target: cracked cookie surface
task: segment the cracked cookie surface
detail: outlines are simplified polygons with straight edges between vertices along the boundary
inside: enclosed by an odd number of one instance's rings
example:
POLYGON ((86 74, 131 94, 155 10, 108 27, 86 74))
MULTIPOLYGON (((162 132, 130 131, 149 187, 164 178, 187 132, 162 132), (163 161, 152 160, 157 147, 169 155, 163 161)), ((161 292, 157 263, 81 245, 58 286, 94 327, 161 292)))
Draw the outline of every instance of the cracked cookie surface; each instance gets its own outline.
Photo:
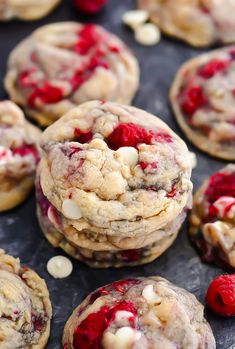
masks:
POLYGON ((27 21, 40 19, 45 16, 53 10, 58 4, 61 0, 40 0, 42 1, 34 0, 0 0, 0 21, 8 21, 14 18, 16 18, 27 21))
POLYGON ((170 0, 138 0, 138 6, 143 9, 149 12, 150 18, 162 31, 169 35, 185 41, 191 45, 199 47, 208 46, 217 43, 224 43, 226 44, 235 42, 235 20, 233 14, 235 10, 235 0, 229 0, 225 2, 222 0, 170 0))
POLYGON ((235 46, 230 46, 225 48, 212 51, 194 58, 183 64, 177 73, 171 88, 170 95, 171 104, 177 120, 182 129, 186 135, 197 147, 211 155, 224 159, 231 160, 235 160, 235 151, 234 153, 235 142, 235 46))
POLYGON ((38 143, 41 135, 41 131, 26 121, 23 112, 13 103, 9 101, 2 101, 0 104, 0 211, 8 210, 23 202, 30 192, 33 186, 34 177, 37 164, 39 160, 39 156, 38 143))
POLYGON ((46 347, 50 332, 50 321, 52 314, 52 310, 47 287, 45 282, 35 272, 28 268, 21 266, 19 259, 13 257, 0 250, 0 311, 1 315, 0 322, 0 347, 10 349, 42 349, 46 347))
POLYGON ((73 22, 64 22, 44 26, 35 31, 15 48, 9 57, 7 73, 5 79, 5 86, 12 100, 23 106, 27 114, 43 126, 47 126, 79 104, 93 99, 108 100, 128 104, 132 101, 139 84, 139 67, 135 57, 120 39, 100 26, 92 24, 81 24, 73 22))
POLYGON ((198 249, 204 261, 218 264, 226 269, 235 269, 235 165, 229 164, 218 172, 214 174, 205 181, 194 196, 194 203, 192 212, 190 218, 190 229, 189 233, 192 240, 198 249))
POLYGON ((121 280, 105 286, 93 292, 76 308, 66 324, 63 337, 63 349, 93 349, 97 348, 112 349, 134 349, 140 348, 173 349, 216 349, 215 341, 210 327, 206 321, 203 314, 203 307, 191 293, 174 285, 165 279, 158 277, 150 277, 146 278, 140 278, 121 280))

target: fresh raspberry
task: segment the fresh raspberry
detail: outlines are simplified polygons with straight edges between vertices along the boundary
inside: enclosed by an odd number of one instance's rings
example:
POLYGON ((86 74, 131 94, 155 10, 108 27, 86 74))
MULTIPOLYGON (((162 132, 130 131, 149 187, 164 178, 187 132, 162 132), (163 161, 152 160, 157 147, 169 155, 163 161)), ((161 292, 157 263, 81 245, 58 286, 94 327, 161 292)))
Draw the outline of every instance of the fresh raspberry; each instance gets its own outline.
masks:
POLYGON ((75 349, 98 349, 102 348, 102 343, 101 345, 102 337, 104 332, 110 325, 114 321, 116 313, 119 311, 127 311, 133 314, 129 319, 130 326, 134 328, 136 327, 135 320, 137 315, 137 311, 131 302, 121 301, 120 302, 111 307, 106 306, 102 306, 97 312, 89 314, 75 329, 73 339, 73 345, 75 349))
POLYGON ((37 100, 40 100, 42 103, 47 104, 57 103, 63 99, 63 92, 61 88, 54 86, 53 86, 46 82, 43 86, 35 88, 31 94, 28 98, 28 102, 29 106, 34 107, 37 100))
POLYGON ((107 0, 73 0, 73 2, 76 8, 77 8, 83 12, 89 14, 95 14, 99 12, 104 6, 107 2, 107 0))
POLYGON ((230 62, 229 60, 225 59, 213 59, 205 65, 199 70, 199 75, 206 79, 212 78, 213 76, 219 72, 223 72, 228 66, 230 62))
POLYGON ((138 145, 142 143, 147 144, 154 144, 154 142, 165 142, 169 143, 172 142, 171 136, 167 134, 159 132, 155 133, 142 127, 132 123, 120 123, 107 138, 106 141, 108 145, 111 149, 116 150, 122 147, 128 146, 137 148, 138 145))
POLYGON ((209 307, 216 313, 223 316, 235 316, 235 274, 230 275, 222 275, 214 279, 210 285, 207 291, 206 298, 206 302, 209 307))
POLYGON ((34 158, 36 163, 38 163, 40 159, 38 152, 36 148, 33 144, 24 144, 20 147, 12 149, 13 156, 14 155, 21 155, 19 156, 24 157, 28 155, 32 155, 34 158))
POLYGON ((189 86, 191 87, 186 87, 183 92, 182 98, 181 107, 183 111, 186 115, 191 116, 198 108, 203 106, 205 104, 206 100, 201 86, 189 86))
POLYGON ((78 143, 84 144, 90 141, 93 137, 93 133, 89 130, 87 130, 83 131, 78 128, 75 128, 74 133, 75 141, 80 142, 78 143))

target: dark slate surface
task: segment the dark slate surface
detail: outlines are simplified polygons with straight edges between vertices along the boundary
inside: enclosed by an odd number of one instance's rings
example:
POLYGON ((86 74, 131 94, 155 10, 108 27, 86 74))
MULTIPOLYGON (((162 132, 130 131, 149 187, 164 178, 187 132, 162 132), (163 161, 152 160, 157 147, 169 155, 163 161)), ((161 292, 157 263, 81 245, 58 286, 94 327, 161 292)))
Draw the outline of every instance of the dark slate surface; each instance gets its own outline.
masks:
MULTIPOLYGON (((73 260, 74 272, 69 278, 62 280, 55 280, 47 274, 46 263, 52 256, 63 253, 51 247, 41 234, 35 215, 35 209, 34 194, 21 206, 10 212, 0 215, 0 247, 15 256, 19 256, 23 264, 28 265, 46 279, 50 292, 54 310, 54 315, 50 340, 47 349, 61 349, 61 338, 63 326, 74 307, 78 305, 85 295, 99 286, 121 278, 137 276, 160 275, 185 288, 196 295, 200 301, 204 303, 204 296, 209 283, 215 276, 222 273, 221 269, 208 265, 202 264, 187 238, 185 224, 175 244, 162 256, 156 261, 148 265, 134 268, 124 268, 117 270, 93 270, 86 266, 73 260)), ((200 52, 181 43, 164 37, 160 44, 154 47, 146 47, 138 45, 134 40, 132 32, 121 25, 121 17, 123 12, 134 7, 134 2, 130 0, 110 0, 109 4, 101 14, 91 19, 79 15, 71 6, 69 0, 65 0, 52 14, 45 19, 31 23, 15 22, 0 24, 0 100, 5 97, 2 81, 5 73, 7 57, 9 53, 19 41, 43 24, 70 20, 93 21, 101 24, 121 37, 136 54, 141 66, 141 86, 133 104, 162 117, 174 130, 184 138, 170 111, 168 103, 168 90, 175 72, 181 63, 200 52)), ((206 316, 211 325, 215 335, 218 349, 235 349, 235 324, 234 319, 222 319, 206 310, 206 316)), ((193 174, 194 187, 197 188, 201 181, 214 171, 226 164, 197 151, 188 141, 189 148, 197 153, 198 165, 193 174)))

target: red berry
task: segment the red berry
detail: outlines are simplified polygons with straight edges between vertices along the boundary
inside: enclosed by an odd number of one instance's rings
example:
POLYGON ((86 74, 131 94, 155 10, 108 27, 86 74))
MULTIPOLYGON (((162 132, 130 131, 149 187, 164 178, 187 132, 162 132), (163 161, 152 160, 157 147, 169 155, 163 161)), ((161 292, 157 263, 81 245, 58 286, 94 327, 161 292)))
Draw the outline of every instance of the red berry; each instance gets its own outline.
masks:
POLYGON ((136 148, 140 143, 149 144, 154 144, 154 142, 164 142, 171 143, 172 141, 171 136, 167 134, 159 132, 155 133, 142 127, 132 123, 120 123, 107 138, 106 141, 111 149, 116 150, 121 147, 127 146, 136 148))
POLYGON ((87 13, 88 14, 95 14, 99 12, 104 6, 107 2, 107 0, 73 0, 73 2, 75 6, 76 7, 83 12, 87 13))
POLYGON ((210 179, 206 190, 205 193, 207 201, 212 204, 218 199, 223 196, 235 197, 235 172, 233 172, 228 174, 226 173, 216 173, 210 177, 210 179))
POLYGON ((89 142, 93 137, 93 133, 89 130, 87 130, 83 131, 78 128, 75 128, 74 133, 75 141, 76 141, 82 144, 89 142))
POLYGON ((206 79, 208 79, 212 77, 219 72, 221 72, 225 70, 228 66, 230 62, 229 60, 221 59, 213 59, 201 68, 199 72, 199 75, 206 79))
POLYGON ((29 155, 32 155, 34 158, 36 163, 38 163, 40 159, 38 152, 36 148, 33 144, 24 144, 20 147, 12 149, 13 156, 14 155, 20 155, 22 157, 29 155))
POLYGON ((123 310, 127 311, 134 314, 130 316, 129 321, 131 327, 136 328, 135 320, 137 315, 137 311, 131 302, 121 301, 115 305, 110 307, 106 306, 101 307, 97 312, 89 314, 79 325, 75 328, 73 338, 73 345, 75 349, 98 349, 102 348, 102 337, 104 332, 111 324, 114 321, 116 313, 123 310))
POLYGON ((206 100, 205 99, 202 88, 201 86, 195 86, 191 87, 186 87, 183 93, 182 98, 181 107, 183 111, 185 114, 190 116, 200 107, 204 105, 206 100))
POLYGON ((207 291, 206 298, 206 302, 209 307, 216 313, 223 316, 235 316, 235 274, 230 275, 222 275, 214 279, 210 285, 207 291))
POLYGON ((36 100, 39 100, 45 104, 49 104, 56 103, 62 100, 63 96, 63 92, 61 88, 54 86, 53 86, 46 82, 43 86, 39 87, 36 87, 28 98, 28 102, 29 106, 34 107, 35 107, 36 100))

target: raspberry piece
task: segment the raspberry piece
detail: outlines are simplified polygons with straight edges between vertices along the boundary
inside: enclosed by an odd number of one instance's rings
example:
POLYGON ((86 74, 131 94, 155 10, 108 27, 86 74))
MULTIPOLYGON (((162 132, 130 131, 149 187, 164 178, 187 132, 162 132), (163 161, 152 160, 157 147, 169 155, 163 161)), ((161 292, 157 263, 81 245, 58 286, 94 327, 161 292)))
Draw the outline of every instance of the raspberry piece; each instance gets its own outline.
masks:
MULTIPOLYGON (((88 24, 84 26, 83 27, 79 32, 78 35, 79 35, 79 39, 78 43, 74 46, 74 50, 81 55, 86 55, 92 47, 96 46, 97 42, 99 38, 97 37, 96 26, 92 24, 88 24)), ((86 2, 82 0, 84 3, 86 2)))
POLYGON ((13 156, 14 155, 20 155, 22 157, 29 156, 27 155, 32 155, 34 158, 36 163, 38 163, 40 159, 38 152, 35 146, 31 144, 25 144, 20 147, 12 149, 13 156))
POLYGON ((32 69, 22 71, 20 75, 19 76, 19 84, 23 87, 27 88, 28 87, 37 87, 36 83, 33 77, 33 74, 38 70, 35 68, 30 68, 32 69))
POLYGON ((49 104, 56 103, 62 100, 63 98, 63 92, 61 88, 53 86, 48 83, 45 83, 44 86, 39 87, 34 89, 34 90, 28 98, 28 102, 29 106, 34 107, 35 107, 36 100, 38 100, 38 99, 45 104, 49 104))
POLYGON ((229 174, 225 173, 216 173, 210 177, 210 179, 206 190, 205 193, 207 200, 210 204, 212 204, 218 199, 223 196, 235 197, 235 172, 229 174))
POLYGON ((141 249, 133 249, 131 250, 126 250, 122 252, 121 253, 122 258, 126 261, 130 262, 134 262, 139 260, 141 257, 141 249))
POLYGON ((157 133, 153 133, 151 130, 147 130, 144 128, 132 123, 120 123, 107 138, 106 141, 108 145, 111 149, 116 150, 122 147, 128 146, 137 148, 138 145, 142 143, 149 144, 154 144, 154 142, 165 142, 169 143, 172 142, 170 135, 161 132, 157 133))
POLYGON ((205 104, 206 100, 203 93, 202 87, 198 86, 194 86, 190 87, 186 87, 183 92, 181 106, 182 109, 185 114, 191 116, 198 108, 203 106, 205 104))
POLYGON ((100 297, 108 294, 112 291, 114 290, 123 294, 132 286, 138 284, 140 281, 137 279, 127 279, 123 280, 114 282, 113 283, 103 287, 92 293, 91 297, 90 298, 90 304, 94 302, 96 299, 100 297))
POLYGON ((94 14, 99 12, 107 2, 107 0, 73 0, 73 2, 76 8, 77 8, 83 12, 89 14, 94 14))
POLYGON ((93 133, 89 130, 87 130, 83 131, 78 128, 75 128, 74 132, 74 136, 76 141, 82 144, 84 144, 90 141, 93 137, 93 133))
POLYGON ((223 72, 228 66, 230 62, 229 60, 221 59, 213 59, 205 65, 199 70, 199 75, 206 79, 208 79, 212 77, 219 72, 223 72))
POLYGON ((73 341, 73 345, 75 349, 98 349, 102 348, 102 343, 101 345, 102 337, 104 332, 110 325, 114 321, 117 311, 127 311, 133 314, 129 319, 130 325, 134 328, 136 327, 135 320, 137 315, 137 311, 131 302, 122 301, 110 308, 106 306, 101 307, 98 312, 89 314, 75 329, 74 334, 73 341))
POLYGON ((209 307, 216 313, 223 316, 235 316, 235 274, 230 275, 222 275, 214 279, 210 285, 207 291, 206 298, 206 302, 209 307))

